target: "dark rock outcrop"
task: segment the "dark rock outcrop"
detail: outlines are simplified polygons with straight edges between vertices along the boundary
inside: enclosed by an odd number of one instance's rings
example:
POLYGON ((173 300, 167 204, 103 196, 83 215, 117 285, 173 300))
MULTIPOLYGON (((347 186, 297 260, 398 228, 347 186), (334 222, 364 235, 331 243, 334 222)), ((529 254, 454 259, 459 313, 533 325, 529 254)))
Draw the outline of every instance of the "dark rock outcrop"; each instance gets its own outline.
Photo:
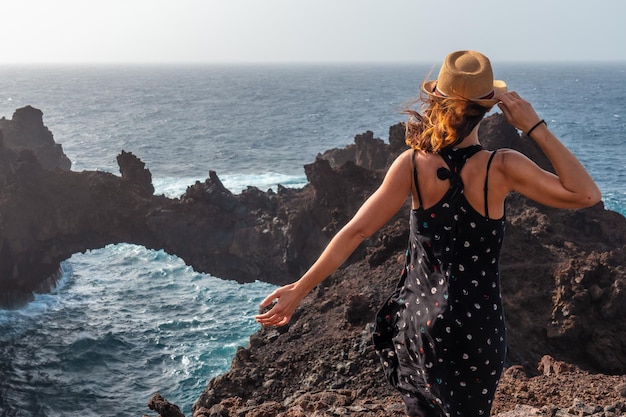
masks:
MULTIPOLYGON (((5 306, 23 304, 34 291, 47 291, 58 276, 60 263, 75 253, 125 241, 175 254, 197 270, 241 282, 260 280, 282 285, 293 280, 311 264, 331 237, 348 220, 382 180, 384 169, 404 147, 402 125, 391 126, 389 145, 373 137, 370 131, 360 136, 346 149, 326 152, 304 168, 309 182, 304 188, 263 192, 251 186, 237 196, 227 190, 213 171, 205 181, 191 185, 179 199, 153 195, 150 171, 132 153, 122 152, 118 158, 121 176, 100 172, 71 172, 66 157, 43 124, 39 110, 27 108, 16 111, 12 121, 0 120, 0 163, 0 302, 5 306)), ((545 354, 588 370, 622 375, 626 372, 625 272, 626 218, 600 205, 585 210, 554 210, 539 205, 513 194, 508 201, 506 242, 502 254, 502 287, 509 332, 509 362, 532 370, 545 354)), ((336 407, 365 406, 364 398, 395 398, 380 413, 392 416, 398 399, 383 380, 369 338, 369 320, 395 283, 407 235, 407 210, 403 210, 362 246, 341 269, 304 300, 291 325, 280 329, 264 329, 251 337, 249 346, 239 349, 229 372, 211 381, 196 405, 207 410, 226 401, 249 407, 276 407, 303 401, 302 394, 328 393, 315 400, 332 402, 336 407)), ((509 147, 522 151, 548 170, 551 166, 532 141, 524 140, 498 113, 484 120, 480 134, 486 148, 509 147)), ((298 405, 304 410, 312 401, 298 405)))
MULTIPOLYGON (((2 141, 4 146, 19 154, 23 149, 33 153, 41 166, 45 169, 52 170, 56 169, 69 170, 71 166, 71 163, 64 153, 60 144, 55 143, 52 133, 48 129, 43 123, 43 112, 30 106, 16 110, 10 120, 3 117, 0 120, 0 130, 2 133, 2 141)), ((0 157, 4 169, 11 167, 10 160, 0 157)))

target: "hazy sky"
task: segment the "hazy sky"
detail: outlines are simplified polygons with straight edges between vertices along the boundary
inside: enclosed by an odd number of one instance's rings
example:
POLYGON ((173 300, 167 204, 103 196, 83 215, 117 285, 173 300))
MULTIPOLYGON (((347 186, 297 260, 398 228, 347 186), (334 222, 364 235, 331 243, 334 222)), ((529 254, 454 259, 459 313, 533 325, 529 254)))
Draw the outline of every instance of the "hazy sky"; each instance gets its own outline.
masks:
POLYGON ((0 26, 1 51, 0 61, 6 63, 101 63, 224 62, 440 62, 449 51, 461 49, 477 49, 496 61, 597 60, 626 60, 626 0, 441 0, 151 0, 13 0, 3 5, 0 26))

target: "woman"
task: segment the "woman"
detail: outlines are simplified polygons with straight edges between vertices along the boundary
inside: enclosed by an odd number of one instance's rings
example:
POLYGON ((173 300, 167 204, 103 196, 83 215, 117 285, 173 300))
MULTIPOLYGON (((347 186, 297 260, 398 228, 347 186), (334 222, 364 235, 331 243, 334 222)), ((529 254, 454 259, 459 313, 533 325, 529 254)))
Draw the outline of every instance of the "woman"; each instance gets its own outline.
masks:
POLYGON ((517 192, 541 204, 558 208, 590 207, 601 200, 601 192, 580 162, 550 131, 531 106, 515 92, 507 92, 505 82, 494 80, 488 57, 474 51, 458 51, 447 56, 436 80, 422 83, 423 114, 407 109, 410 118, 406 125, 407 150, 394 161, 381 185, 345 227, 340 230, 310 269, 297 281, 276 290, 261 303, 262 308, 276 302, 269 311, 256 317, 260 324, 278 326, 286 324, 301 301, 314 287, 335 271, 362 242, 389 221, 411 194, 410 236, 405 267, 396 289, 377 315, 373 340, 388 379, 402 394, 409 416, 488 416, 505 358, 506 339, 499 285, 499 257, 505 225, 505 198, 511 192, 517 192), (556 174, 545 171, 519 152, 509 149, 487 151, 481 147, 477 134, 481 119, 496 103, 511 124, 524 132, 538 144, 552 163, 556 174))

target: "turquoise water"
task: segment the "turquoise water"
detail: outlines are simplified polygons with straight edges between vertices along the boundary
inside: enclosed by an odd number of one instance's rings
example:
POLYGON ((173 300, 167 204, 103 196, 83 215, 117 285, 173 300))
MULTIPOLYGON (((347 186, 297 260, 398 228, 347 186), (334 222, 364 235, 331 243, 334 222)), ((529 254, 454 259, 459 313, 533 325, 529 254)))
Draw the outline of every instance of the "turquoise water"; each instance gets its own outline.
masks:
POLYGON ((155 391, 189 408, 209 379, 227 370, 236 348, 247 344, 247 337, 258 328, 252 317, 258 310, 258 303, 273 286, 259 282, 242 285, 195 272, 176 257, 132 245, 121 244, 74 256, 63 265, 65 274, 58 288, 51 294, 40 295, 28 306, 18 311, 0 311, 0 348, 3 354, 0 362, 2 373, 0 409, 8 415, 82 415, 141 415, 147 401, 155 391))
MULTIPOLYGON (((139 156, 152 172, 157 192, 175 197, 196 180, 203 180, 215 169, 227 187, 236 193, 251 184, 264 190, 281 184, 298 188, 305 183, 303 165, 312 162, 318 153, 352 143, 354 135, 370 130, 385 140, 390 126, 404 119, 397 113, 406 99, 411 99, 430 66, 297 66, 291 67, 259 66, 255 67, 152 67, 64 68, 0 67, 0 116, 10 117, 15 109, 29 104, 44 111, 44 121, 73 163, 73 170, 100 170, 118 173, 115 158, 122 148, 139 156)), ((258 329, 252 317, 272 286, 261 282, 243 285, 196 272, 172 255, 122 243, 71 257, 63 264, 64 276, 58 288, 19 310, 0 311, 0 416, 126 416, 147 413, 146 402, 157 391, 188 411, 209 379, 227 370, 238 345, 246 346, 249 335, 258 329)), ((551 128, 579 157, 600 185, 607 208, 626 214, 626 146, 623 141, 625 122, 626 69, 625 65, 560 65, 502 66, 495 73, 532 102, 551 128)))

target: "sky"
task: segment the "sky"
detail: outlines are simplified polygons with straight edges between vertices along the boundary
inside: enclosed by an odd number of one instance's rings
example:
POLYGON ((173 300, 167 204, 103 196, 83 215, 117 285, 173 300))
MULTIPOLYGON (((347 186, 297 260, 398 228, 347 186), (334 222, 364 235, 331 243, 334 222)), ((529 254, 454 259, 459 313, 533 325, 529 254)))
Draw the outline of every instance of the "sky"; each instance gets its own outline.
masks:
POLYGON ((626 61, 626 0, 443 0, 163 0, 13 0, 3 5, 0 23, 0 62, 11 64, 189 63, 345 63, 349 62, 394 63, 439 63, 448 52, 463 49, 477 50, 498 61, 626 61))

